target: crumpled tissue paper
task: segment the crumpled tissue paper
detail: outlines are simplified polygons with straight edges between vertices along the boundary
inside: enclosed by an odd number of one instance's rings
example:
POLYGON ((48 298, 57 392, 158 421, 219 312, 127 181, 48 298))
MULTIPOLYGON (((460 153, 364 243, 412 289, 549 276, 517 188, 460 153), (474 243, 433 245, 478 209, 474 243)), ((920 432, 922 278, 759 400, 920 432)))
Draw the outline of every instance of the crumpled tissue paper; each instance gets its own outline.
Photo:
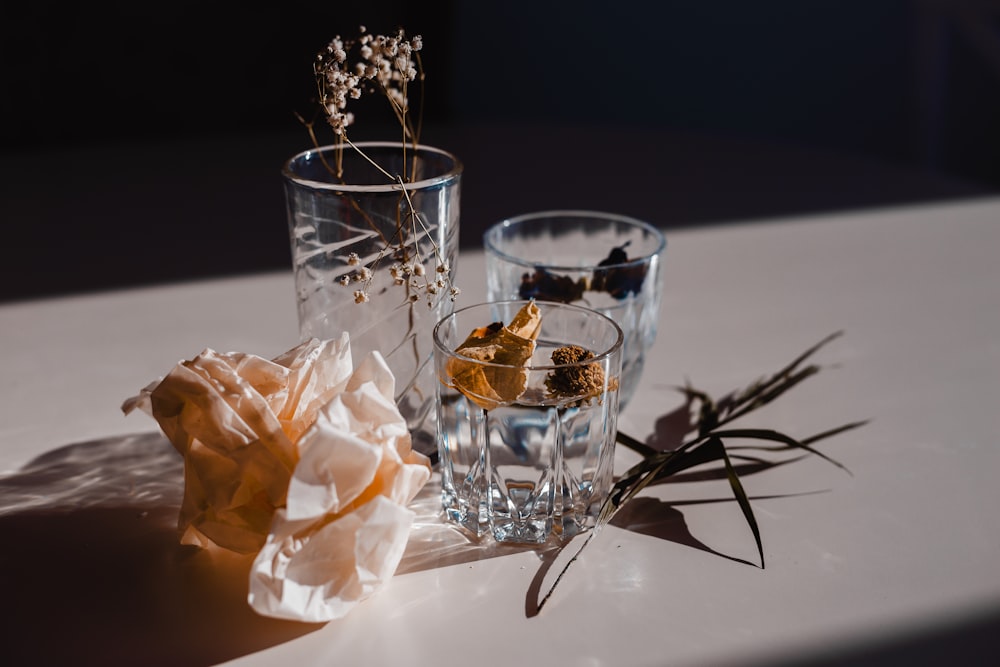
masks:
POLYGON ((394 401, 395 378, 378 351, 369 354, 354 368, 347 333, 337 340, 309 340, 270 361, 247 353, 218 353, 208 348, 195 358, 178 364, 170 373, 121 405, 126 415, 137 408, 152 416, 184 459, 185 487, 179 522, 182 543, 208 547, 214 545, 239 553, 256 554, 251 568, 248 602, 261 615, 308 622, 322 622, 342 617, 392 577, 404 552, 415 514, 407 506, 431 476, 428 457, 412 449, 408 428, 394 401))

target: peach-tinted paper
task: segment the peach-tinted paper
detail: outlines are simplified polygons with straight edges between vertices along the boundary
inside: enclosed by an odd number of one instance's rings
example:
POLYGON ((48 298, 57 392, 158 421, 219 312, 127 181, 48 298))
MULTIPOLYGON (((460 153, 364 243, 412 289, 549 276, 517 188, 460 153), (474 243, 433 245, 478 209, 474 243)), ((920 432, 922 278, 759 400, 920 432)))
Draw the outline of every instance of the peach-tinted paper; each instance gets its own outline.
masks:
POLYGON ((392 576, 404 552, 415 514, 406 507, 430 478, 429 459, 411 449, 409 430, 393 399, 394 379, 381 356, 373 353, 362 362, 345 389, 322 408, 315 423, 299 440, 302 456, 290 482, 287 507, 276 513, 267 542, 252 564, 249 602, 258 612, 271 616, 318 622, 339 618, 380 588, 392 576))
POLYGON ((294 441, 312 424, 320 407, 345 386, 353 368, 349 340, 346 334, 337 340, 309 340, 271 361, 241 352, 220 353, 208 348, 193 359, 180 362, 163 379, 150 384, 136 396, 125 401, 121 409, 127 414, 137 408, 151 415, 184 459, 185 488, 179 519, 182 543, 206 547, 212 544, 241 553, 254 553, 264 544, 275 509, 284 505, 290 478, 298 457, 294 441))
POLYGON ((394 573, 406 543, 414 515, 406 506, 431 476, 428 458, 412 450, 408 428, 394 401, 394 377, 379 353, 372 353, 353 371, 348 335, 334 341, 309 340, 270 361, 244 353, 221 354, 207 348, 194 359, 181 362, 168 374, 122 404, 125 414, 137 408, 153 416, 184 459, 185 487, 179 522, 182 543, 208 547, 213 544, 239 553, 257 554, 250 577, 250 605, 261 614, 313 622, 340 617, 381 586, 394 573))

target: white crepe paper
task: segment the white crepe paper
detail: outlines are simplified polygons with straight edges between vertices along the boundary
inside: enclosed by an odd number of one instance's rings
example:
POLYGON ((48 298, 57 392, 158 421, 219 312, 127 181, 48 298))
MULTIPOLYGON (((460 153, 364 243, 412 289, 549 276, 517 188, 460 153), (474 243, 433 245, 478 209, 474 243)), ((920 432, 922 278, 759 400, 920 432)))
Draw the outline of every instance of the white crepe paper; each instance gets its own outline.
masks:
POLYGON ((185 461, 185 491, 179 519, 182 543, 208 547, 214 545, 240 553, 256 554, 250 574, 248 603, 261 615, 317 623, 341 617, 376 591, 394 574, 405 548, 415 514, 407 506, 431 476, 426 456, 412 450, 409 430, 394 401, 394 377, 380 354, 373 351, 353 370, 348 335, 337 340, 310 340, 270 361, 243 353, 219 354, 207 348, 193 360, 181 362, 163 379, 151 384, 121 406, 126 414, 137 408, 153 416, 185 461))

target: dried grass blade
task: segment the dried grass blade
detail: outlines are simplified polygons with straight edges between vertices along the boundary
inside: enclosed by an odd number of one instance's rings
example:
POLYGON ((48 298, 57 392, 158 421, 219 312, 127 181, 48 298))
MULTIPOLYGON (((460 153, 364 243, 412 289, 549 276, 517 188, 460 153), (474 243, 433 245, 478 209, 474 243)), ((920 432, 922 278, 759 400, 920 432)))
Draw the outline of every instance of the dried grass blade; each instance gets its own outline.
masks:
POLYGON ((747 496, 737 473, 728 455, 721 439, 716 436, 707 441, 706 447, 715 451, 724 462, 728 480, 749 527, 754 537, 760 559, 762 570, 765 566, 763 550, 759 527, 757 523, 747 496))
POLYGON ((820 440, 825 439, 868 424, 870 420, 863 420, 859 421, 853 422, 814 435, 799 441, 802 445, 810 445, 820 440))
POLYGON ((791 448, 797 448, 805 450, 844 470, 847 474, 852 474, 844 465, 822 453, 814 448, 780 432, 768 429, 728 429, 714 432, 713 436, 720 438, 752 438, 780 442, 791 448))
POLYGON ((617 443, 625 446, 634 451, 645 458, 656 455, 659 451, 632 437, 618 430, 616 437, 617 443))
POLYGON ((784 368, 776 373, 773 377, 775 378, 790 374, 807 359, 817 352, 821 348, 833 340, 843 335, 845 331, 841 330, 829 335, 808 349, 784 368))
POLYGON ((809 348, 784 367, 766 379, 759 380, 746 389, 728 405, 730 415, 726 420, 730 421, 773 400, 798 383, 821 370, 818 366, 811 366, 796 373, 797 369, 820 349, 843 334, 842 330, 829 335, 809 348), (756 400, 763 397, 767 397, 762 403, 756 400))

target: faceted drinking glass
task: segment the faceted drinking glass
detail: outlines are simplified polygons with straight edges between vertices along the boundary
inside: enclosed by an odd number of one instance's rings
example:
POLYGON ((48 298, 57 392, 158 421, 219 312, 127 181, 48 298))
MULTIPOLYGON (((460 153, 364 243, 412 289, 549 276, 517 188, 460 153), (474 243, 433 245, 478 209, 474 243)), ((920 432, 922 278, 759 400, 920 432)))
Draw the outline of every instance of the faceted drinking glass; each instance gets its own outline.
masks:
POLYGON ((592 211, 554 210, 530 213, 504 220, 491 226, 484 235, 488 300, 533 298, 575 304, 598 310, 618 322, 625 336, 619 405, 623 410, 634 393, 643 371, 645 357, 656 339, 663 282, 662 267, 667 242, 662 232, 648 223, 619 214, 592 211))
POLYGON ((552 537, 564 540, 592 527, 612 485, 623 336, 618 324, 599 312, 569 304, 517 300, 478 304, 463 308, 445 317, 434 329, 435 365, 438 379, 437 422, 443 508, 446 518, 479 538, 490 533, 498 542, 541 543, 552 537), (509 353, 493 351, 508 344, 512 322, 529 303, 537 307, 541 326, 523 364, 511 363, 509 353), (480 347, 461 347, 471 340, 483 342, 480 347))

